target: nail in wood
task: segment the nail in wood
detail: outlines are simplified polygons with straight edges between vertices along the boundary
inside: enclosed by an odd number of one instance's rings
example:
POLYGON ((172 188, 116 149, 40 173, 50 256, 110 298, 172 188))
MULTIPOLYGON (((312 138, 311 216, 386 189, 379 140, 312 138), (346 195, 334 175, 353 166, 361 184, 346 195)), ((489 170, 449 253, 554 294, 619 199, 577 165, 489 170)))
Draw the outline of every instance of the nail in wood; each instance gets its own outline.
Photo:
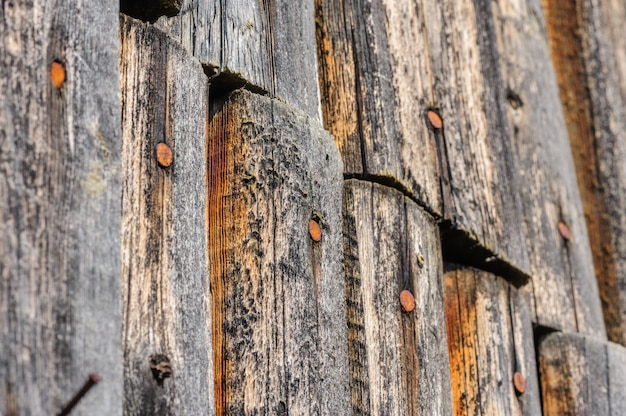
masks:
POLYGON ((68 415, 71 411, 86 394, 92 387, 100 381, 100 377, 96 373, 90 374, 88 379, 83 386, 75 396, 65 406, 57 416, 64 416, 68 415))

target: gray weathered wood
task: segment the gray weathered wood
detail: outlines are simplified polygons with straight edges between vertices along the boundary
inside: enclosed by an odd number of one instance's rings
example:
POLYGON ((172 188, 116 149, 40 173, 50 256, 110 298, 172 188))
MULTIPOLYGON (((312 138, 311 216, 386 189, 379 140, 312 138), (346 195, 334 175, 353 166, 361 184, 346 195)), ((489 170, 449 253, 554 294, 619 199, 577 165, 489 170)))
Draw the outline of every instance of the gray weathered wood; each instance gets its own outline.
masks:
POLYGON ((609 339, 626 345, 626 271, 626 240, 623 235, 626 228, 626 137, 626 40, 619 34, 626 20, 626 4, 622 1, 588 1, 584 0, 567 2, 545 0, 544 5, 553 61, 555 66, 566 123, 577 169, 578 180, 600 293, 607 333, 609 339))
POLYGON ((347 344, 345 317, 344 273, 342 269, 341 206, 342 171, 340 158, 330 135, 324 131, 317 121, 278 101, 242 90, 234 92, 210 122, 208 168, 208 222, 213 310, 216 414, 312 414, 345 415, 350 413, 347 344), (310 219, 321 225, 321 242, 313 241, 308 232, 310 219))
POLYGON ((518 291, 503 279, 488 273, 469 268, 448 265, 449 270, 445 274, 444 294, 446 309, 446 325, 450 360, 454 412, 458 415, 539 415, 541 410, 531 319, 527 306, 518 291), (526 391, 522 394, 517 393, 513 382, 515 372, 520 372, 526 379, 526 391))
POLYGON ((552 333, 541 341, 539 347, 539 357, 544 415, 619 415, 626 414, 626 374, 624 370, 626 362, 626 349, 620 345, 579 334, 561 333, 552 333))
POLYGON ((497 62, 493 56, 494 42, 490 20, 480 17, 487 6, 480 1, 420 2, 415 3, 386 0, 343 2, 320 0, 318 8, 318 40, 321 87, 325 125, 335 137, 342 154, 347 175, 391 185, 405 192, 431 212, 445 220, 444 257, 496 270, 506 270, 505 275, 518 285, 528 278, 529 266, 523 231, 517 164, 504 120, 503 95, 497 62), (436 109, 443 117, 443 130, 433 129, 425 118, 428 109, 436 109))
POLYGON ((218 83, 227 85, 211 85, 215 89, 245 86, 250 89, 265 91, 304 111, 311 116, 321 120, 320 100, 317 73, 317 59, 313 0, 279 0, 274 2, 215 0, 184 0, 179 15, 170 18, 162 17, 156 24, 182 43, 184 47, 207 67, 207 71, 225 77, 218 83))
POLYGON ((207 261, 206 212, 206 144, 208 81, 199 63, 162 32, 131 18, 121 18, 121 50, 123 157, 123 236, 122 269, 124 316, 124 366, 125 414, 214 414, 211 327, 207 261), (163 380, 154 379, 148 357, 153 354, 163 354, 170 360, 171 377, 163 380), (159 167, 156 158, 157 143, 167 143, 174 152, 173 164, 167 168, 159 167))
POLYGON ((494 6, 494 18, 499 47, 503 81, 509 92, 508 120, 512 137, 519 157, 526 235, 533 279, 531 298, 534 302, 537 323, 544 326, 606 337, 598 290, 576 177, 554 71, 549 54, 545 24, 539 0, 520 2, 509 0, 498 0, 494 6), (571 229, 572 239, 567 242, 559 233, 558 225, 562 220, 571 229))
POLYGON ((413 202, 392 188, 353 179, 347 181, 344 190, 344 240, 349 348, 353 414, 422 415, 438 415, 451 414, 450 380, 444 321, 441 274, 442 266, 438 227, 432 218, 413 202), (399 298, 401 292, 406 289, 415 296, 415 310, 403 313, 399 298))
POLYGON ((122 370, 120 300, 120 132, 118 57, 119 45, 117 34, 118 1, 62 1, 13 2, 2 2, 0 9, 0 193, 0 395, 0 413, 4 415, 54 415, 78 392, 90 373, 96 373, 103 379, 76 407, 73 414, 122 415, 122 370), (51 81, 50 70, 53 60, 65 67, 65 81, 58 90, 51 81))

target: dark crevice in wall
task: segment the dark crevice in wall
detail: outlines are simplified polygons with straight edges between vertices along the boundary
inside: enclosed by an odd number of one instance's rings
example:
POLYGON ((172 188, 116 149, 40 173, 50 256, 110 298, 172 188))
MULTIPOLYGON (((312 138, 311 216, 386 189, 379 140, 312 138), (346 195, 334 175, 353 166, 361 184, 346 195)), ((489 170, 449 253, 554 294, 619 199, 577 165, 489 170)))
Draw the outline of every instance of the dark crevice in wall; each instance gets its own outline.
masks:
POLYGON ((498 275, 508 281, 516 287, 521 287, 529 281, 530 276, 506 260, 499 257, 493 251, 481 244, 479 238, 471 235, 468 231, 459 228, 450 220, 443 219, 440 213, 436 213, 429 206, 419 199, 405 186, 393 177, 364 174, 344 174, 344 180, 355 179, 374 183, 394 189, 400 192, 406 197, 418 205, 438 223, 440 228, 443 260, 449 262, 471 267, 498 275))
POLYGON ((209 77, 209 92, 210 108, 209 121, 214 116, 225 103, 232 92, 239 89, 244 89, 256 94, 263 95, 268 95, 267 91, 255 85, 251 84, 240 74, 225 71, 219 73, 214 67, 205 67, 205 72, 209 77))
POLYGON ((180 12, 183 0, 120 0, 120 12, 137 19, 147 22, 154 23, 160 16, 166 16, 170 17, 176 15, 180 12))
POLYGON ((454 226, 450 220, 445 220, 440 222, 441 241, 443 258, 444 262, 456 263, 465 266, 469 266, 474 268, 492 273, 503 278, 518 288, 522 286, 528 282, 530 277, 525 273, 506 260, 496 256, 494 252, 481 244, 478 239, 465 230, 460 229, 454 226))

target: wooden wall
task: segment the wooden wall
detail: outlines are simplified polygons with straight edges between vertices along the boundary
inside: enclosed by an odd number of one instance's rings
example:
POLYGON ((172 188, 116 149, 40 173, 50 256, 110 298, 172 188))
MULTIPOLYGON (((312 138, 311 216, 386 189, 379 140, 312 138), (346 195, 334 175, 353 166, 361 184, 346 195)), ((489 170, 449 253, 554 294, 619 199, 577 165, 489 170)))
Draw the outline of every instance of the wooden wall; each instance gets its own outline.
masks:
POLYGON ((626 146, 626 44, 619 30, 626 22, 626 6, 620 0, 442 0, 283 0, 238 2, 210 0, 99 1, 5 1, 0 8, 0 228, 0 415, 75 413, 93 415, 193 414, 588 415, 626 413, 626 242, 626 146))

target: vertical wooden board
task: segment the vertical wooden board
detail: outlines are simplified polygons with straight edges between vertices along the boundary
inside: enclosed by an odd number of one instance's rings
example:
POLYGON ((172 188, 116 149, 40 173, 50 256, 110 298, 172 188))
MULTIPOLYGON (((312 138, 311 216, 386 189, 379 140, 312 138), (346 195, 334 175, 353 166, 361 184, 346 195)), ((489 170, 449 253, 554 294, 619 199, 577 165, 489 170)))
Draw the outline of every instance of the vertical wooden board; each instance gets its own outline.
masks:
POLYGON ((422 2, 422 13, 426 28, 434 99, 439 103, 444 127, 434 135, 439 143, 443 182, 444 218, 447 224, 442 235, 445 260, 474 266, 504 276, 518 286, 527 282, 530 268, 523 228, 523 215, 520 192, 521 188, 517 157, 505 123, 504 92, 500 87, 502 80, 497 60, 495 35, 489 2, 481 0, 463 0, 444 2, 422 2))
POLYGON ((503 279, 489 273, 449 264, 445 277, 444 297, 446 308, 446 323, 450 360, 454 413, 459 415, 478 414, 534 415, 540 413, 540 400, 537 375, 534 359, 533 333, 527 309, 519 292, 503 279), (513 380, 515 372, 521 372, 526 381, 526 390, 522 393, 516 391, 513 380))
POLYGON ((349 349, 353 414, 451 414, 449 369, 443 320, 440 249, 437 228, 433 219, 414 203, 392 188, 353 179, 346 182, 344 189, 344 238, 349 349), (400 302, 400 293, 406 289, 414 295, 415 309, 410 312, 403 312, 400 302))
POLYGON ((209 256, 211 265, 216 403, 216 414, 254 414, 258 413, 331 414, 344 415, 349 413, 348 363, 341 239, 341 161, 331 138, 315 120, 275 100, 241 90, 234 92, 210 122, 208 168, 209 178, 208 201, 209 256), (321 241, 314 241, 309 230, 311 220, 321 226, 321 241))
POLYGON ((621 344, 626 344, 626 292, 619 289, 624 286, 623 277, 626 272, 626 244, 622 235, 626 225, 626 217, 623 213, 626 206, 626 145, 623 140, 626 127, 626 113, 623 108, 626 101, 626 54, 623 50, 626 44, 620 31, 626 18, 626 6, 623 2, 589 1, 562 2, 554 0, 544 0, 543 4, 547 23, 547 29, 568 131, 573 153, 600 294, 608 338, 621 344))
POLYGON ((436 143, 430 135, 424 111, 432 105, 430 82, 428 75, 427 60, 415 60, 415 56, 426 56, 423 33, 414 9, 408 3, 377 0, 372 2, 360 1, 352 2, 317 0, 317 31, 321 87, 325 126, 335 137, 345 162, 345 174, 362 177, 373 176, 379 181, 395 182, 425 204, 431 211, 442 213, 442 203, 439 190, 440 182, 436 143))
POLYGON ((612 415, 626 414, 626 372, 623 370, 626 369, 626 350, 623 346, 609 342, 607 345, 608 366, 609 403, 610 407, 608 412, 612 415))
POLYGON ((610 415, 624 413, 623 401, 613 399, 624 395, 623 367, 615 372, 612 368, 623 363, 626 352, 623 347, 596 338, 570 333, 552 333, 540 341, 539 350, 540 377, 542 386, 543 408, 545 415, 610 415))
POLYGON ((216 81, 257 90, 263 90, 306 112, 310 116, 321 119, 319 87, 317 77, 317 56, 315 38, 314 6, 311 0, 292 1, 282 0, 270 2, 253 1, 239 2, 224 0, 184 0, 179 14, 172 17, 163 17, 155 24, 176 39, 214 75, 224 74, 224 79, 216 81))
POLYGON ((539 1, 521 2, 510 0, 499 0, 494 6, 494 16, 504 85, 508 91, 508 120, 513 141, 519 156, 527 243, 529 252, 533 279, 532 285, 536 322, 544 326, 606 337, 589 243, 565 124, 553 68, 549 56, 543 15, 539 1), (565 223, 572 237, 569 241, 560 235, 559 222, 565 223))
POLYGON ((560 415, 565 414, 578 415, 589 414, 586 407, 586 388, 585 375, 586 363, 584 351, 584 337, 554 333, 540 341, 539 357, 540 377, 542 388, 543 410, 545 415, 560 415), (570 337, 569 342, 566 337, 570 337))
POLYGON ((509 297, 511 318, 513 330, 514 352, 515 371, 520 372, 524 377, 526 381, 526 389, 525 393, 517 396, 520 404, 521 413, 525 415, 541 415, 541 401, 539 380, 537 370, 537 359, 535 351, 534 334, 532 323, 532 315, 529 308, 523 296, 518 292, 517 296, 514 289, 510 289, 509 297))
POLYGON ((403 320, 404 334, 413 335, 406 328, 413 329, 418 360, 417 364, 419 371, 416 386, 417 392, 416 413, 422 415, 452 415, 452 404, 450 390, 450 377, 447 341, 445 330, 445 313, 443 305, 443 266, 441 260, 441 245, 433 218, 427 214, 411 200, 405 197, 404 204, 406 215, 407 256, 406 261, 416 303, 415 320, 403 320))
POLYGON ((346 175, 392 185, 402 190, 434 214, 445 218, 444 257, 477 265, 494 270, 502 270, 519 285, 527 279, 529 266, 522 226, 522 213, 515 155, 505 126, 501 121, 504 110, 500 98, 501 90, 490 86, 500 81, 497 63, 491 54, 493 39, 485 39, 483 32, 494 33, 473 10, 482 10, 484 5, 469 1, 446 4, 423 2, 412 4, 387 0, 348 3, 317 0, 317 16, 320 83, 325 125, 334 136, 343 155, 346 175), (436 110, 443 118, 443 129, 432 128, 427 118, 427 110, 436 110))
POLYGON ((118 38, 117 34, 118 2, 58 1, 5 2, 0 9, 0 193, 0 401, 0 413, 8 415, 55 414, 78 392, 91 373, 97 373, 102 381, 74 408, 74 414, 121 415, 122 378, 119 263, 120 245, 120 194, 118 38), (51 78, 52 67, 57 87, 51 78))
POLYGON ((206 230, 206 141, 208 81, 199 63, 168 38, 165 33, 131 18, 121 18, 122 51, 121 56, 123 129, 123 240, 122 265, 124 312, 125 414, 214 414, 212 353, 206 230), (172 377, 161 379, 162 374, 152 371, 149 356, 160 353, 168 358, 172 377), (157 145, 166 143, 173 151, 173 163, 168 167, 161 167, 157 161, 157 145))

